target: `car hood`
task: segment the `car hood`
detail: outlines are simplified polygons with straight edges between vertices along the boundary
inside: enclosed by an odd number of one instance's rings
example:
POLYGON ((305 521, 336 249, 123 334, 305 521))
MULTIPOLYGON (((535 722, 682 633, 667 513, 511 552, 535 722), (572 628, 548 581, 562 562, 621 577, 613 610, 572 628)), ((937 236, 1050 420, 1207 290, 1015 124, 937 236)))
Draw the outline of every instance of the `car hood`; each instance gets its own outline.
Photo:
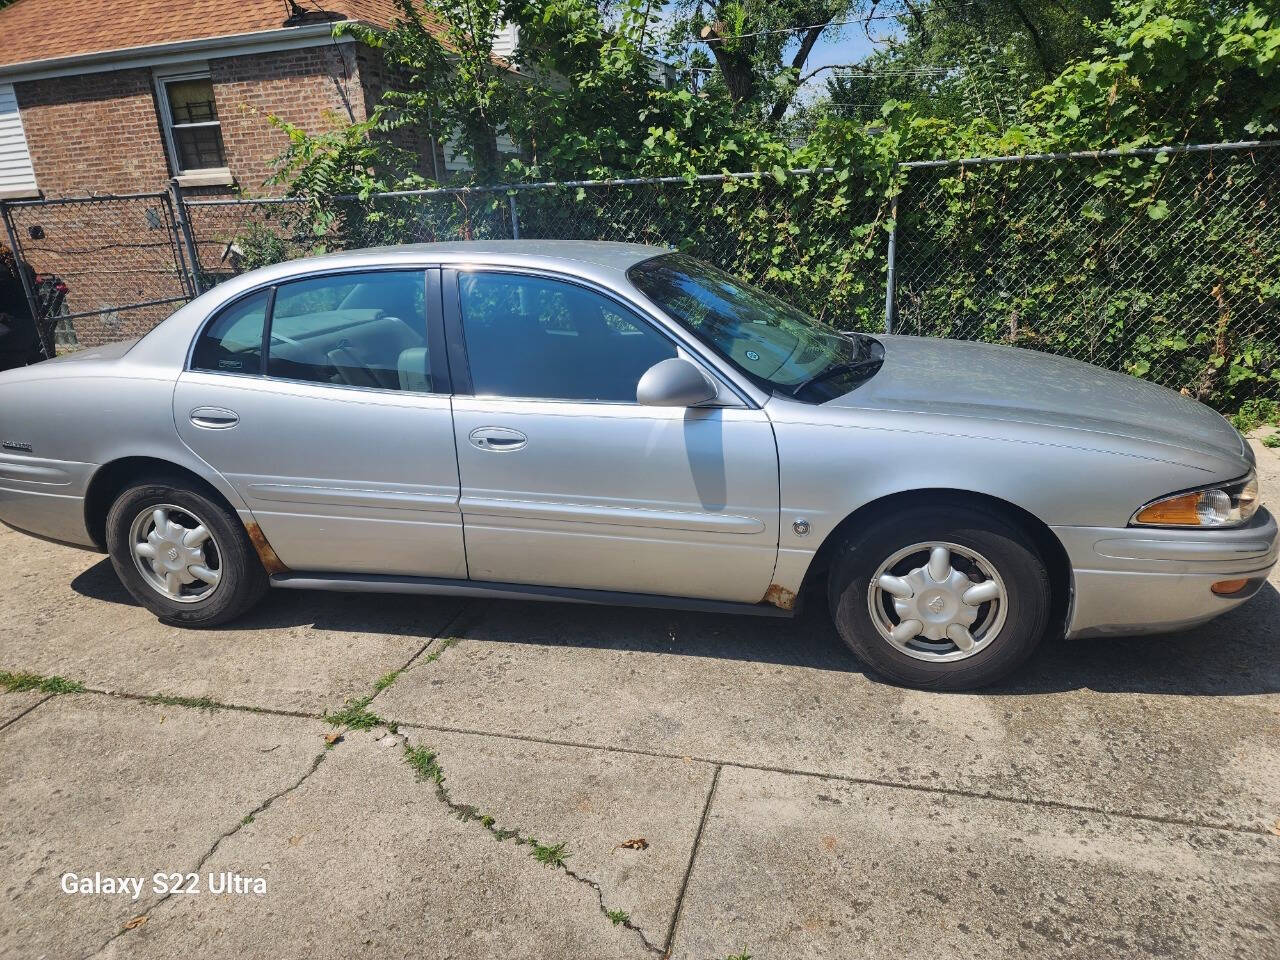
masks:
POLYGON ((1204 455, 1238 459, 1247 456, 1245 441, 1226 419, 1208 407, 1167 388, 1070 359, 1019 348, 933 338, 884 336, 885 360, 878 374, 847 394, 826 404, 854 408, 906 411, 1008 421, 1131 439, 1204 455))

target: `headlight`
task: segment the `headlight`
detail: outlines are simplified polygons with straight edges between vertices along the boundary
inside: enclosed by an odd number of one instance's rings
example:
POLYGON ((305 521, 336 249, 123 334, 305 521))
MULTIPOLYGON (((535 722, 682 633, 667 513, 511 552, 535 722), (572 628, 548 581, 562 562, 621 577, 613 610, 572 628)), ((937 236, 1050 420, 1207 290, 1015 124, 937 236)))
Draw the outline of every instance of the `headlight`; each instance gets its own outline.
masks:
POLYGON ((1161 526, 1226 527, 1242 525, 1247 522, 1257 510, 1259 489, 1256 474, 1252 471, 1246 477, 1234 483, 1180 493, 1151 502, 1137 511, 1130 522, 1135 525, 1161 526))

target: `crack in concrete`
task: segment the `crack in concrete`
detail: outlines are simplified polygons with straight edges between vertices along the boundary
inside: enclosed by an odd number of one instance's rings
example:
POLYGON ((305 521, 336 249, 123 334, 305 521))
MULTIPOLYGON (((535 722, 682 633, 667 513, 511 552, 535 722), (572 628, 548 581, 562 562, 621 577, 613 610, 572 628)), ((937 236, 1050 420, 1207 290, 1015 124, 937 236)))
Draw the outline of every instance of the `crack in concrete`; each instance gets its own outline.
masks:
MULTIPOLYGON (((419 747, 429 752, 429 773, 419 768, 419 779, 428 779, 432 782, 437 799, 444 804, 457 819, 464 823, 477 822, 498 842, 514 841, 516 845, 536 848, 540 845, 536 838, 517 829, 506 829, 498 826, 495 818, 482 812, 478 807, 454 800, 445 786, 443 769, 438 762, 438 755, 434 749, 427 747, 419 747)), ((595 892, 599 911, 607 919, 616 926, 621 926, 637 934, 645 948, 657 956, 666 957, 668 948, 659 947, 651 942, 640 926, 632 921, 629 916, 625 920, 613 921, 600 882, 577 872, 562 861, 544 864, 559 870, 574 881, 588 886, 595 892)), ((406 759, 411 761, 413 750, 409 747, 406 737, 406 759)))
POLYGON ((709 816, 722 767, 718 763, 714 770, 711 783, 696 833, 690 856, 678 894, 675 908, 665 941, 665 955, 669 956, 673 946, 681 917, 686 894, 697 856, 699 852, 702 838, 709 816))
MULTIPOLYGON (((1168 815, 1144 813, 1048 799, 1017 796, 957 787, 943 787, 885 779, 751 763, 697 755, 669 753, 651 750, 464 727, 440 725, 378 718, 389 727, 487 737, 668 760, 690 760, 715 766, 816 778, 852 784, 906 790, 929 794, 1016 804, 1167 825, 1226 832, 1271 838, 1275 835, 1269 828, 1198 820, 1168 815)), ((119 692, 86 686, 79 694, 99 695, 149 704, 184 706, 195 709, 219 709, 326 722, 323 713, 288 710, 202 700, 197 708, 181 702, 187 698, 119 692)))
POLYGON ((59 694, 48 694, 25 709, 16 715, 10 718, 0 725, 0 732, 11 726, 19 720, 28 715, 38 707, 57 696, 59 694))
POLYGON ((1267 837, 1274 835, 1268 828, 1202 821, 1166 815, 1126 811, 1040 798, 1007 795, 955 787, 940 787, 868 777, 782 767, 687 754, 666 753, 632 747, 610 746, 579 741, 545 738, 515 733, 419 723, 411 721, 397 721, 397 726, 417 730, 488 737, 557 746, 641 756, 657 759, 692 761, 724 767, 822 779, 858 785, 874 786, 932 794, 1049 808, 1072 812, 1100 815, 1123 819, 1267 837))
MULTIPOLYGON (((442 644, 442 648, 432 653, 423 663, 432 663, 450 646, 457 642, 457 638, 448 636, 449 632, 463 617, 471 609, 471 604, 464 600, 455 614, 439 628, 438 632, 427 640, 398 670, 392 672, 397 677, 414 666, 416 661, 439 640, 442 644)), ((374 694, 375 697, 387 687, 383 687, 374 694)))
MULTIPOLYGON (((328 756, 329 750, 325 749, 316 756, 311 765, 294 783, 274 793, 243 817, 230 829, 218 836, 209 848, 200 858, 192 872, 198 873, 212 857, 223 842, 238 833, 269 808, 274 802, 298 789, 320 766, 328 756)), ((84 960, 100 956, 118 939, 130 931, 123 927, 110 936, 96 951, 84 955, 84 960)), ((139 906, 139 913, 150 914, 176 894, 172 890, 151 903, 139 906)))

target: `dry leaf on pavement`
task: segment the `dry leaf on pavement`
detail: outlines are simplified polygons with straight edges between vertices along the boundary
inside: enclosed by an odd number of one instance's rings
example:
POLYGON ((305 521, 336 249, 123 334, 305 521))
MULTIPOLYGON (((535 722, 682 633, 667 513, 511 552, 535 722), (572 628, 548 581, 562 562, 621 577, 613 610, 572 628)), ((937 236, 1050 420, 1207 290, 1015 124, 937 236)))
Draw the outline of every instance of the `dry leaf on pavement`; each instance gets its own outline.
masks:
POLYGON ((136 915, 124 924, 124 930, 132 930, 141 927, 148 921, 148 917, 145 915, 136 915))

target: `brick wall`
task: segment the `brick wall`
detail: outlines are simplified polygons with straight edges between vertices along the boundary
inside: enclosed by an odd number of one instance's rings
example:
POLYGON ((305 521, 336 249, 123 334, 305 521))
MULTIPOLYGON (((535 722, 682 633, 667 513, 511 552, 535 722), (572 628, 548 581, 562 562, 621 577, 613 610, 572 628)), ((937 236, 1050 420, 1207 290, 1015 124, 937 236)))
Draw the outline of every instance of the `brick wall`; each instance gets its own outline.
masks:
POLYGON ((263 185, 273 170, 272 160, 288 146, 285 134, 267 121, 270 114, 315 133, 367 118, 366 98, 353 45, 328 45, 300 50, 209 60, 229 168, 241 188, 254 195, 280 192, 279 188, 268 188, 263 185))
POLYGON ((161 190, 169 176, 149 69, 132 69, 113 72, 21 82, 14 86, 39 188, 48 197, 161 190))
MULTIPOLYGON (((39 187, 47 198, 164 191, 171 176, 156 102, 152 69, 141 68, 16 83, 15 89, 39 187)), ((313 133, 365 117, 371 91, 363 84, 355 46, 329 44, 320 47, 208 60, 227 159, 236 187, 200 188, 199 194, 226 194, 237 188, 256 195, 281 191, 262 186, 288 139, 266 119, 272 113, 313 133)), ((165 206, 153 200, 102 204, 17 208, 27 260, 36 271, 59 274, 68 283, 67 309, 82 313, 181 293, 181 283, 171 265, 177 253, 167 241, 165 206), (25 235, 30 227, 38 227, 39 237, 25 235)), ((144 333, 179 305, 110 312, 73 321, 80 345, 90 346, 144 333)), ((201 246, 201 257, 213 256, 213 269, 227 239, 219 235, 201 246)))

